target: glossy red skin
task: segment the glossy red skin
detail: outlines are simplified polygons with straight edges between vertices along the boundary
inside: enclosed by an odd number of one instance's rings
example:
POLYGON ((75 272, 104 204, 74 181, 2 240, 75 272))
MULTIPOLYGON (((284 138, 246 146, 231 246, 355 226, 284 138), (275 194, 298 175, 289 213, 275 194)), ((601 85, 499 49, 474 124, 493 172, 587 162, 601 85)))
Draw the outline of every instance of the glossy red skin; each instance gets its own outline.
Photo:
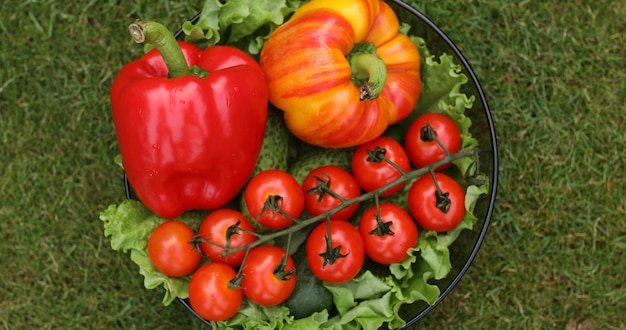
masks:
MULTIPOLYGON (((360 188, 355 178, 347 171, 335 165, 327 165, 312 170, 305 178, 302 184, 302 188, 304 195, 304 206, 306 211, 312 216, 317 216, 340 205, 341 201, 327 193, 323 197, 321 201, 318 201, 319 193, 309 193, 310 190, 320 185, 314 177, 318 177, 327 182, 330 175, 330 189, 347 200, 360 196, 360 188)), ((356 211, 359 204, 355 203, 339 211, 331 216, 331 220, 348 220, 356 211)))
MULTIPOLYGON (((405 139, 405 148, 410 160, 412 164, 418 168, 424 167, 442 159, 446 156, 446 153, 436 141, 425 141, 420 138, 420 132, 423 126, 427 123, 437 132, 437 137, 450 153, 455 153, 460 150, 462 141, 459 128, 451 118, 445 115, 436 113, 427 113, 416 118, 407 131, 405 139)), ((440 171, 449 167, 450 163, 437 167, 436 171, 440 171)))
POLYGON ((359 222, 359 231, 364 241, 365 253, 368 257, 378 263, 387 265, 400 262, 408 257, 407 250, 416 246, 418 241, 418 230, 415 222, 405 210, 396 204, 386 203, 379 204, 380 212, 380 217, 383 222, 392 222, 390 229, 394 234, 379 235, 371 232, 377 228, 377 222, 375 217, 377 213, 375 205, 363 213, 359 222))
POLYGON ((203 265, 191 276, 188 289, 189 293, 189 301, 191 306, 196 313, 203 318, 210 321, 221 321, 229 319, 237 313, 243 301, 243 293, 241 289, 228 287, 229 282, 235 278, 236 274, 235 270, 231 267, 223 263, 216 262, 203 265))
POLYGON ((447 175, 442 173, 435 173, 438 185, 443 193, 449 192, 449 198, 451 202, 450 210, 446 214, 436 207, 436 187, 431 175, 427 174, 421 177, 413 183, 408 194, 408 205, 410 213, 418 224, 424 229, 439 232, 449 231, 457 227, 464 217, 466 212, 465 205, 465 191, 456 181, 447 175))
POLYGON ((362 267, 365 259, 364 245, 363 240, 359 232, 353 225, 348 222, 342 221, 330 221, 330 235, 333 249, 341 245, 340 254, 348 256, 337 259, 334 263, 323 265, 325 257, 318 255, 327 251, 327 247, 325 237, 328 236, 328 226, 326 220, 312 230, 307 240, 306 247, 306 253, 310 268, 314 275, 323 281, 334 283, 342 283, 351 280, 358 274, 362 267))
MULTIPOLYGON (((239 227, 250 232, 256 232, 252 225, 241 212, 231 209, 224 208, 212 212, 207 215, 201 224, 198 232, 199 238, 204 239, 226 247, 226 236, 228 228, 239 222, 239 227)), ((214 262, 220 262, 225 263, 235 268, 240 265, 245 255, 245 250, 236 251, 224 256, 221 255, 226 251, 224 249, 215 245, 208 243, 201 243, 199 246, 203 254, 214 262)), ((257 237, 249 233, 240 230, 230 237, 229 247, 234 248, 241 247, 257 240, 257 237)))
POLYGON ((139 59, 129 63, 120 70, 114 81, 110 94, 113 118, 124 168, 134 192, 141 201, 157 215, 167 218, 173 218, 188 210, 195 209, 213 209, 221 207, 239 192, 253 171, 261 148, 267 117, 268 91, 264 75, 259 66, 252 58, 237 48, 225 46, 214 46, 203 50, 190 43, 178 42, 190 67, 196 65, 210 72, 206 79, 191 75, 171 79, 167 78, 168 70, 157 50, 152 50, 139 59))
POLYGON ((272 210, 264 210, 260 218, 257 217, 261 212, 268 197, 273 196, 282 196, 282 201, 280 207, 285 212, 293 218, 297 219, 301 214, 304 209, 304 196, 301 187, 294 177, 288 172, 276 169, 271 169, 260 172, 251 179, 247 185, 244 194, 247 207, 253 219, 258 219, 259 224, 272 229, 282 229, 294 223, 290 218, 272 210))
MULTIPOLYGON (((377 162, 367 161, 368 157, 368 150, 373 150, 377 146, 386 150, 385 157, 399 167, 402 171, 406 172, 410 171, 410 162, 403 146, 395 140, 389 137, 379 137, 358 147, 355 152, 352 159, 352 172, 362 189, 367 192, 375 190, 384 186, 400 178, 402 174, 395 168, 386 161, 377 162)), ((401 183, 386 190, 379 195, 382 196, 389 196, 401 189, 405 183, 401 183)))
POLYGON ((290 255, 287 261, 285 270, 294 271, 294 273, 286 280, 277 277, 274 273, 275 268, 279 265, 286 251, 276 246, 267 246, 261 246, 251 249, 242 267, 242 274, 243 278, 241 285, 245 296, 252 301, 263 306, 275 306, 285 301, 291 294, 294 290, 297 278, 295 271, 295 265, 290 255))
POLYGON ((185 223, 171 220, 163 223, 156 227, 152 232, 149 237, 147 245, 147 252, 150 260, 154 267, 160 272, 171 277, 180 277, 188 275, 197 268, 201 260, 201 256, 190 242, 192 241, 195 235, 194 231, 185 223))

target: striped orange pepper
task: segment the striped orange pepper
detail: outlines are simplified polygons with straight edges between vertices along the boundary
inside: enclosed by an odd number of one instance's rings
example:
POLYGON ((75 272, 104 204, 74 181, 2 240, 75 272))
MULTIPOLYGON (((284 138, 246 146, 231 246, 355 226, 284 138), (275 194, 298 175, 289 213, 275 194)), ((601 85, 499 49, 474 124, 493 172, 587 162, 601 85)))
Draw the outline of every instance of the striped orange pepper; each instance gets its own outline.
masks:
POLYGON ((291 18, 270 36, 260 54, 260 63, 268 82, 270 102, 284 112, 285 121, 291 133, 305 142, 322 147, 337 148, 359 145, 380 136, 388 126, 405 118, 412 112, 418 100, 421 89, 420 72, 420 56, 416 45, 405 35, 399 32, 399 22, 391 7, 381 0, 312 0, 298 9, 291 18))

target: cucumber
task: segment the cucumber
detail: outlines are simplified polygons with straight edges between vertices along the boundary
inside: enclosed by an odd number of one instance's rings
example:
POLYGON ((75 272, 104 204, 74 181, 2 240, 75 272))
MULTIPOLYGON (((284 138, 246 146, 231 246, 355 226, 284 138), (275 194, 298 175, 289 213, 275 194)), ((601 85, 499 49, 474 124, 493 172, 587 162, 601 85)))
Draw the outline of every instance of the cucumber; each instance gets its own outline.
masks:
POLYGON ((261 150, 254 170, 252 176, 257 174, 262 171, 269 169, 276 169, 287 170, 290 140, 290 134, 285 124, 282 111, 270 105, 269 104, 268 110, 267 123, 261 150))
POLYGON ((305 250, 305 246, 301 246, 292 257, 296 263, 296 274, 297 278, 296 285, 293 292, 289 298, 283 304, 289 308, 292 316, 296 319, 304 318, 309 316, 316 312, 322 311, 326 309, 330 313, 334 307, 333 296, 323 285, 322 281, 317 278, 310 270, 306 256, 305 250))
POLYGON ((351 161, 356 147, 335 149, 315 147, 296 159, 293 163, 289 165, 288 172, 292 174, 297 181, 301 184, 310 171, 318 167, 328 165, 336 165, 348 171, 351 171, 351 161))
POLYGON ((397 141, 401 144, 403 145, 404 143, 405 137, 407 130, 407 129, 399 124, 394 124, 390 126, 388 126, 388 127, 382 135, 383 136, 389 137, 397 141))
MULTIPOLYGON (((268 114, 266 128, 261 150, 254 169, 250 177, 251 178, 255 175, 265 170, 272 169, 278 169, 286 171, 288 167, 289 148, 291 136, 285 124, 282 111, 270 105, 268 107, 268 114)), ((245 187, 239 195, 239 209, 251 222, 257 231, 263 231, 266 229, 259 226, 249 212, 245 200, 245 187)))

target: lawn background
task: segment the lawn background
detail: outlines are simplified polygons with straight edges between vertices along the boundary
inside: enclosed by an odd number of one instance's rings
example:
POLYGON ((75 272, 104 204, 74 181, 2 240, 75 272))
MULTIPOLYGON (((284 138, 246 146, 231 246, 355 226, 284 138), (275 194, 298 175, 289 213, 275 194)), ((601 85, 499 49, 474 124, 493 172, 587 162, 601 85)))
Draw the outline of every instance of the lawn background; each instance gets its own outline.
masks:
MULTIPOLYGON (((626 247, 625 103, 626 59, 625 5, 623 1, 549 1, 461 0, 457 1, 428 1, 420 8, 455 41, 474 68, 488 96, 498 133, 501 160, 498 206, 487 237, 472 267, 449 297, 417 325, 421 328, 468 329, 626 329, 626 267, 624 251, 626 247)), ((201 324, 179 305, 161 306, 162 290, 147 290, 128 256, 111 250, 97 214, 109 204, 122 201, 124 192, 119 170, 113 162, 117 147, 111 120, 108 93, 114 75, 124 63, 141 55, 142 49, 130 40, 125 27, 136 17, 157 19, 175 31, 202 7, 202 1, 21 1, 3 0, 0 10, 0 263, 0 329, 178 329, 201 328, 201 324)))

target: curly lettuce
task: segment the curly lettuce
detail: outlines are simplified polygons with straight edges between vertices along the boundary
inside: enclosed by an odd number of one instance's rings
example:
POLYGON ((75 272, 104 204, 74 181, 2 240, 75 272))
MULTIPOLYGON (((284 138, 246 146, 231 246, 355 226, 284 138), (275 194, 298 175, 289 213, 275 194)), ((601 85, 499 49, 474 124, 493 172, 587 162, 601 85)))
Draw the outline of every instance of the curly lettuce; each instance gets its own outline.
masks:
MULTIPOLYGON (((188 277, 178 278, 169 277, 156 270, 151 263, 147 254, 147 242, 151 232, 159 225, 167 220, 156 215, 140 202, 135 200, 126 200, 118 205, 111 205, 100 213, 100 219, 104 224, 104 235, 110 238, 112 249, 130 254, 131 259, 139 268, 139 273, 144 277, 144 285, 148 290, 163 286, 166 291, 162 303, 168 305, 177 298, 188 298, 188 277)), ((177 219, 186 223, 193 228, 198 228, 202 218, 197 212, 189 212, 184 214, 177 219)))
POLYGON ((264 43, 278 26, 284 23, 288 16, 301 6, 305 1, 301 0, 280 0, 270 1, 248 0, 227 1, 223 3, 218 0, 206 0, 197 22, 193 23, 189 21, 183 23, 182 29, 186 40, 204 47, 217 44, 226 44, 238 47, 251 55, 258 55, 264 43))
MULTIPOLYGON (((417 45, 421 55, 421 66, 422 92, 415 111, 406 119, 399 123, 408 127, 420 114, 432 112, 442 113, 452 118, 459 126, 462 137, 462 149, 466 149, 479 146, 477 140, 473 138, 469 130, 472 124, 470 118, 465 115, 465 111, 472 108, 475 99, 473 95, 468 97, 465 93, 461 92, 461 87, 468 82, 467 76, 462 73, 462 67, 454 62, 453 56, 444 53, 437 58, 431 54, 422 38, 411 36, 412 41, 417 45)), ((464 175, 474 160, 469 158, 462 158, 453 162, 464 175)))

